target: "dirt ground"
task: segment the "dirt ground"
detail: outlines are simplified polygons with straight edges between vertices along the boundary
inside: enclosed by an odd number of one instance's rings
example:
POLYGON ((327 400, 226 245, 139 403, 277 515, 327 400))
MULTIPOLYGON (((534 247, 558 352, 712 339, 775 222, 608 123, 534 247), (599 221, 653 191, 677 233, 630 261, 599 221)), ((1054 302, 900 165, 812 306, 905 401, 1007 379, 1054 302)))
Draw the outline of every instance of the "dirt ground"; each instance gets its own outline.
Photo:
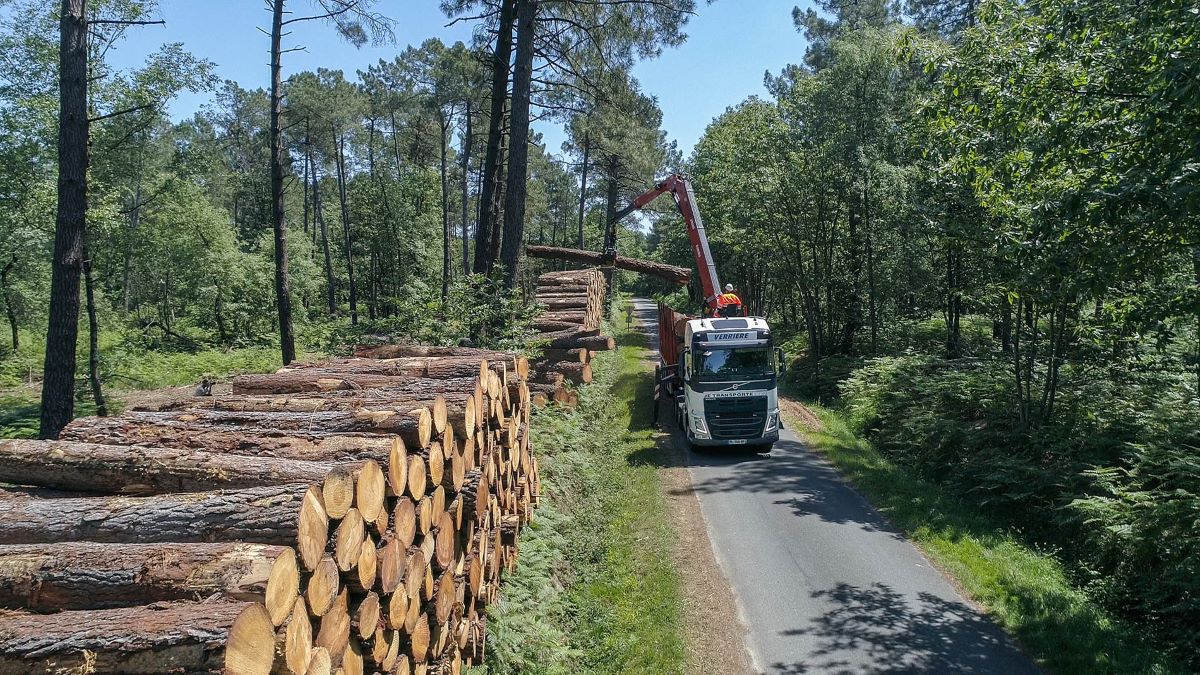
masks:
POLYGON ((825 431, 825 427, 821 420, 806 406, 796 401, 780 396, 779 402, 785 416, 801 422, 807 430, 820 433, 825 431))
POLYGON ((660 476, 671 524, 678 535, 674 550, 677 566, 684 581, 685 630, 688 647, 688 659, 686 671, 689 675, 741 675, 753 672, 743 638, 746 630, 739 620, 735 598, 712 550, 699 500, 695 495, 684 455, 672 442, 670 434, 662 433, 656 438, 665 460, 660 476))

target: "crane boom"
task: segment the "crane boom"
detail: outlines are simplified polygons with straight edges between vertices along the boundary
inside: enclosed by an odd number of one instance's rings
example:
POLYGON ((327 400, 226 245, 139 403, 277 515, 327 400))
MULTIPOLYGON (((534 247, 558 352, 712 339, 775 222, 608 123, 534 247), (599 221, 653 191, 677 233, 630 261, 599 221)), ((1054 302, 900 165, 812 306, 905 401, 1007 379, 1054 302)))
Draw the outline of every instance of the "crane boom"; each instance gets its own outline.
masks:
POLYGON ((615 224, 632 212, 643 208, 655 199, 665 193, 670 192, 687 226, 691 247, 699 272, 706 304, 714 310, 717 305, 717 296, 720 291, 720 284, 702 220, 690 181, 682 175, 672 174, 650 190, 636 198, 631 204, 615 214, 606 231, 605 254, 615 256, 616 252, 615 224))

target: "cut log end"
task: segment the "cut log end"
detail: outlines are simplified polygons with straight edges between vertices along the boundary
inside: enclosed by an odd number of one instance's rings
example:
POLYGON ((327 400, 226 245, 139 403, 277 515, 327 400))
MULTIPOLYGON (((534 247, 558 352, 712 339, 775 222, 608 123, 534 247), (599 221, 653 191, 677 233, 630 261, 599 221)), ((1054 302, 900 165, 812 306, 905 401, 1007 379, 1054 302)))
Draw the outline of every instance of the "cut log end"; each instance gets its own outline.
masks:
POLYGON ((275 652, 275 626, 265 606, 258 603, 251 603, 237 617, 230 629, 226 647, 225 672, 231 675, 270 675, 274 660, 275 652))
POLYGON ((264 603, 274 626, 281 626, 291 613, 299 592, 300 573, 295 551, 291 548, 284 548, 274 561, 267 582, 265 593, 264 603))

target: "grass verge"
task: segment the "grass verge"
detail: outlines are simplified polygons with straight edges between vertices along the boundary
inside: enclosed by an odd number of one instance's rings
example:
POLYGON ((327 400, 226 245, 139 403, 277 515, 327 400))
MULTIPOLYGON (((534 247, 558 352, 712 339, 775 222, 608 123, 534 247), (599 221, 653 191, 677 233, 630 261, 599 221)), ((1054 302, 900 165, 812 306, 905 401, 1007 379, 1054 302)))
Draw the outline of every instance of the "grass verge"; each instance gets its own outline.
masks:
POLYGON ((920 478, 874 451, 869 442, 854 434, 838 411, 809 404, 825 428, 817 431, 794 417, 787 422, 802 430, 811 445, 839 469, 849 481, 900 529, 972 599, 983 607, 1022 644, 1023 648, 1050 672, 1067 674, 1120 673, 1182 673, 1187 671, 1141 643, 1135 628, 1114 620, 1072 584, 1054 554, 1034 550, 1014 535, 1004 531, 966 503, 947 495, 939 485, 920 478))
POLYGON ((684 659, 681 581, 670 557, 673 535, 667 522, 657 469, 647 459, 658 452, 649 423, 651 380, 639 336, 614 325, 621 349, 600 355, 595 362, 596 381, 581 390, 581 402, 576 410, 549 407, 534 414, 533 431, 543 479, 543 500, 529 529, 522 535, 519 569, 505 579, 501 601, 489 609, 489 653, 487 673, 553 674, 586 673, 605 674, 682 673, 684 659))

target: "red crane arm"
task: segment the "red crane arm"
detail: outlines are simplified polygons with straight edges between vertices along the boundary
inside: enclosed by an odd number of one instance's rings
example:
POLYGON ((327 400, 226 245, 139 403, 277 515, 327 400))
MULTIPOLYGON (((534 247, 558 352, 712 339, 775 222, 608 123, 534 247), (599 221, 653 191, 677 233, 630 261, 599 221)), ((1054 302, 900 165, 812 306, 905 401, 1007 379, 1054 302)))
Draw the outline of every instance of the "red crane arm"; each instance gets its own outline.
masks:
POLYGON ((665 193, 670 192, 687 226, 691 247, 700 275, 705 301, 711 308, 716 309, 720 285, 716 269, 709 246, 704 226, 691 185, 687 178, 678 174, 673 174, 642 195, 638 197, 626 208, 618 212, 609 224, 606 248, 615 256, 615 224, 630 213, 643 208, 655 199, 665 193))

